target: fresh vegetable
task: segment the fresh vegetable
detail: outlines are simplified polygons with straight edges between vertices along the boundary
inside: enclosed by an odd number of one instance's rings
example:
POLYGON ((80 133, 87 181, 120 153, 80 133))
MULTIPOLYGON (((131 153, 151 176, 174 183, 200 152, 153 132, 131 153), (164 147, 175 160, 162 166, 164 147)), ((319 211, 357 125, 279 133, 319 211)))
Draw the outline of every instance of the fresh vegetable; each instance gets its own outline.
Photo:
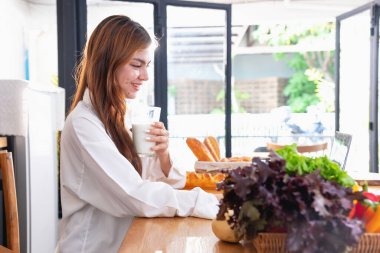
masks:
POLYGON ((358 184, 354 184, 356 185, 352 186, 352 191, 354 192, 358 192, 360 189, 358 184))
POLYGON ((359 201, 356 201, 356 202, 353 208, 355 209, 354 214, 355 215, 351 218, 361 219, 363 218, 366 211, 368 207, 368 206, 365 205, 359 201))
POLYGON ((316 169, 320 170, 320 174, 324 179, 329 180, 335 181, 341 185, 347 187, 351 187, 355 185, 355 181, 344 171, 340 169, 338 164, 330 160, 327 156, 317 157, 313 158, 304 156, 297 153, 296 144, 292 144, 284 147, 275 151, 275 152, 286 160, 286 172, 289 174, 293 174, 302 175, 314 172, 316 169))
POLYGON ((377 206, 368 206, 365 212, 364 213, 364 217, 363 217, 365 222, 367 223, 374 217, 376 209, 377 209, 377 206))
MULTIPOLYGON (((220 203, 220 208, 216 219, 223 220, 226 213, 232 213, 228 220, 229 224, 239 236, 243 236, 247 240, 254 239, 259 232, 272 231, 276 228, 284 228, 287 233, 287 239, 286 246, 288 251, 296 253, 307 252, 312 253, 329 252, 340 253, 345 252, 347 248, 355 245, 364 231, 364 226, 361 220, 347 218, 353 206, 353 200, 357 197, 357 193, 353 193, 351 187, 345 187, 335 181, 350 182, 347 178, 340 176, 336 177, 331 171, 325 171, 324 175, 328 175, 337 180, 329 181, 322 176, 322 171, 315 169, 309 169, 305 164, 300 170, 301 165, 293 167, 299 173, 289 173, 289 167, 284 159, 273 152, 268 160, 254 158, 251 166, 229 171, 224 181, 218 184, 218 190, 223 189, 223 198, 220 203)), ((300 162, 300 158, 292 157, 291 163, 300 162)))
POLYGON ((365 198, 374 202, 379 202, 380 198, 380 197, 372 193, 365 191, 363 191, 362 194, 365 198))
POLYGON ((380 232, 380 215, 377 211, 380 205, 379 200, 379 196, 369 192, 365 191, 356 191, 356 198, 354 201, 354 206, 348 215, 349 219, 358 219, 362 220, 365 225, 365 232, 375 233, 380 232))
POLYGON ((351 211, 349 213, 348 217, 351 219, 355 218, 356 210, 356 206, 357 200, 355 200, 353 201, 354 205, 351 209, 351 211))
POLYGON ((378 205, 377 204, 376 210, 373 216, 365 226, 366 230, 366 232, 372 233, 378 231, 380 228, 380 206, 378 205))

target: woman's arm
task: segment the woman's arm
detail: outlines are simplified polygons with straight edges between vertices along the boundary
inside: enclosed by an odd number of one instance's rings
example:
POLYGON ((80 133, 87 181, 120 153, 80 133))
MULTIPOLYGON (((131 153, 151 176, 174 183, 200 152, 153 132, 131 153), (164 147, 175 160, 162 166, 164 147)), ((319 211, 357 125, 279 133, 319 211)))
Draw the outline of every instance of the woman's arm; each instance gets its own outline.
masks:
POLYGON ((130 215, 150 217, 157 216, 195 216, 207 218, 212 218, 216 215, 218 202, 214 196, 206 193, 199 188, 192 191, 183 191, 174 189, 166 183, 145 181, 141 178, 128 160, 122 156, 105 131, 100 121, 81 117, 73 120, 71 126, 66 127, 62 142, 62 165, 61 169, 62 181, 62 187, 76 195, 83 200, 103 211, 118 217, 130 215))
POLYGON ((142 177, 144 180, 155 181, 160 181, 166 183, 170 185, 174 188, 181 189, 185 186, 186 182, 186 172, 177 167, 173 161, 171 161, 172 166, 169 170, 169 174, 166 176, 160 166, 160 160, 155 156, 153 157, 141 157, 143 168, 142 173, 142 177))

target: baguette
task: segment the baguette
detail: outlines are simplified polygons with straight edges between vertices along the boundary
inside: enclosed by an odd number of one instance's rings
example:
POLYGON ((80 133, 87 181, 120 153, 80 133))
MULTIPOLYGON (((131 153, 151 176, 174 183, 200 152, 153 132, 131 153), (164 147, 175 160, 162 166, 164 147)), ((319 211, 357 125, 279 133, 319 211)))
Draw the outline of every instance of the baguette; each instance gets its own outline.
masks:
POLYGON ((188 146, 196 157, 197 157, 198 161, 208 161, 215 162, 215 160, 210 152, 204 144, 196 138, 188 137, 186 140, 186 142, 188 146))
POLYGON ((215 160, 216 161, 220 161, 220 151, 219 144, 216 138, 212 136, 209 136, 205 138, 204 141, 205 146, 206 146, 215 160))

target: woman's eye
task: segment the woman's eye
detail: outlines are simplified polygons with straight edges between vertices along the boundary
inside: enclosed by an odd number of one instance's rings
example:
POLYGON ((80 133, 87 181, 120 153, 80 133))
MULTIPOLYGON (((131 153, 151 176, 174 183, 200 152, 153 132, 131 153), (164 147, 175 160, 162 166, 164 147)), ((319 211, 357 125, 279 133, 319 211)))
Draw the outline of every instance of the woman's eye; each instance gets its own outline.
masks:
POLYGON ((132 67, 136 68, 140 68, 142 66, 140 65, 131 64, 132 67))

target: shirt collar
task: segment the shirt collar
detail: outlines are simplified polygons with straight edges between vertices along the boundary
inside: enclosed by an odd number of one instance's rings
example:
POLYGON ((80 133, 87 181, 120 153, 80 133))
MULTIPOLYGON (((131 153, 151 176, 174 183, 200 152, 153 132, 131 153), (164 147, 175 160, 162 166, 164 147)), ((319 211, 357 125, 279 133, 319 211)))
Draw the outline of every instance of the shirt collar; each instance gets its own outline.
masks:
POLYGON ((85 104, 92 107, 92 104, 90 96, 90 92, 88 88, 86 88, 82 99, 85 104))

